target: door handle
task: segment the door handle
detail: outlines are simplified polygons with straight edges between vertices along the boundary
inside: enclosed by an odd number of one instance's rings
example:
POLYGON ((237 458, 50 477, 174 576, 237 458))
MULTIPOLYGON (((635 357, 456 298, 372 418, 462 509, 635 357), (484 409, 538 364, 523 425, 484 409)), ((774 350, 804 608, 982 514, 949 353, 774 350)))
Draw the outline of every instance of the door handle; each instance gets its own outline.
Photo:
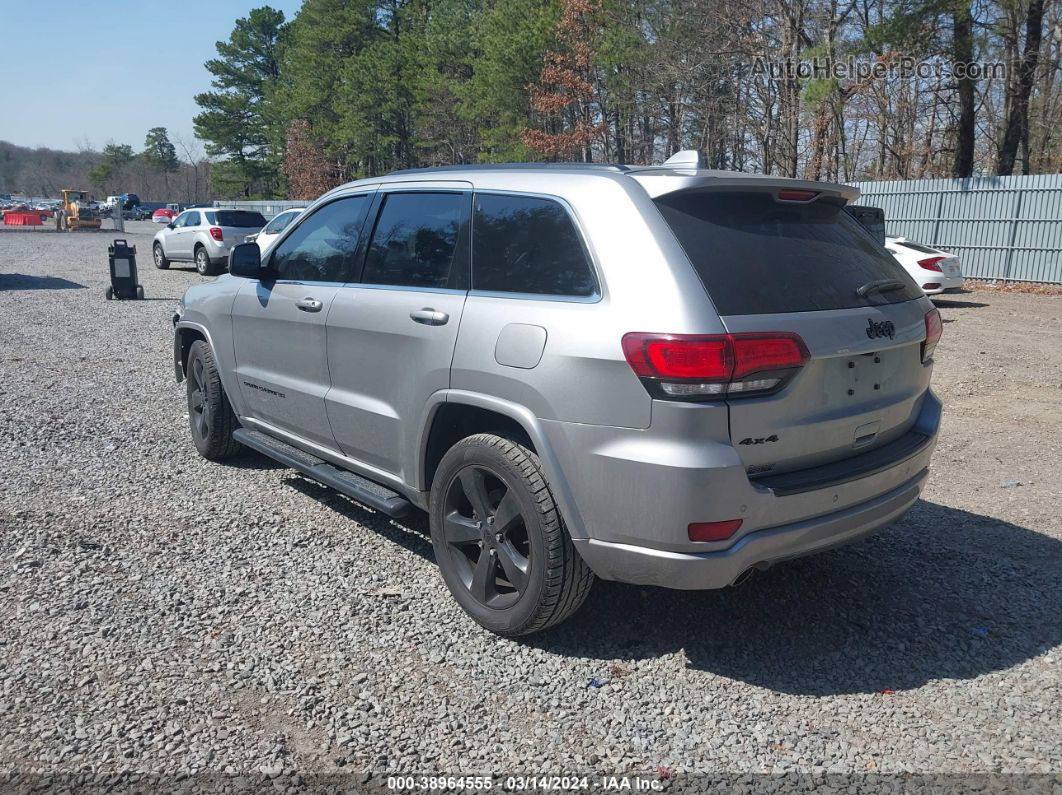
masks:
POLYGON ((310 297, 305 297, 297 302, 296 305, 299 310, 309 312, 319 312, 323 306, 323 302, 310 297))
POLYGON ((410 318, 414 321, 425 325, 438 326, 445 325, 449 319, 449 315, 444 312, 435 310, 429 307, 414 311, 410 313, 410 318))

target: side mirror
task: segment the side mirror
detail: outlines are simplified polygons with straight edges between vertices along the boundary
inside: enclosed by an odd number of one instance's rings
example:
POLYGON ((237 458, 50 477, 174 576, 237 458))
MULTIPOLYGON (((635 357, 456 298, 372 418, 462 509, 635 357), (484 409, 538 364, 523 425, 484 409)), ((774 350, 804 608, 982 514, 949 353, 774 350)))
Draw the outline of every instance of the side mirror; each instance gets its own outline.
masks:
POLYGON ((175 228, 175 223, 176 222, 172 221, 168 223, 166 228, 171 230, 175 228))
POLYGON ((268 280, 270 274, 268 269, 263 267, 261 260, 261 251, 256 243, 243 243, 235 246, 231 249, 229 255, 228 270, 231 275, 251 279, 268 280))

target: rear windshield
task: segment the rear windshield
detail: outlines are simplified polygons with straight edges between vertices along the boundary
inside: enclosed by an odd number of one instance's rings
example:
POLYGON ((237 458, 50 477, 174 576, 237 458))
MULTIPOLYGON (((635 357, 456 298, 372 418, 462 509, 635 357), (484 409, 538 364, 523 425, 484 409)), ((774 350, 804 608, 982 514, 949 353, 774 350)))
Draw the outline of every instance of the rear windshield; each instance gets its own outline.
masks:
POLYGON ((937 250, 915 243, 908 241, 894 241, 894 245, 899 245, 918 252, 928 254, 935 254, 939 253, 937 250))
POLYGON ((258 212, 239 210, 220 210, 207 213, 209 222, 224 227, 251 228, 260 228, 266 225, 266 219, 258 212))
POLYGON ((891 255, 845 212, 841 201, 821 198, 807 204, 779 203, 768 193, 684 192, 662 196, 654 201, 693 264, 720 315, 766 314, 854 308, 902 302, 920 297, 922 292, 891 255), (856 293, 861 286, 884 281, 902 282, 900 289, 856 293))

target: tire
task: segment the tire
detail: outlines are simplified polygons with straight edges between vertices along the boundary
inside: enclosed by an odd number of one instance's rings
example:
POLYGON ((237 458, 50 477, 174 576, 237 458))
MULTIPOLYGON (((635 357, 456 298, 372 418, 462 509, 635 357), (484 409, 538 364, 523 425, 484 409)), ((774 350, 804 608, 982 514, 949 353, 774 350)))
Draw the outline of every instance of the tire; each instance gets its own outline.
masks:
POLYGON ((204 340, 196 340, 191 347, 186 368, 186 389, 190 428, 193 440, 199 453, 208 460, 220 460, 240 454, 245 448, 232 438, 233 431, 240 426, 222 386, 211 348, 204 340))
POLYGON ((168 269, 170 265, 170 261, 166 258, 161 243, 155 243, 153 247, 153 253, 154 263, 156 268, 162 270, 168 269))
POLYGON ((144 299, 144 291, 142 286, 138 285, 136 289, 136 297, 139 301, 144 299))
POLYGON ((430 494, 429 515, 433 547, 444 581, 461 607, 481 626, 499 635, 513 637, 537 632, 564 621, 582 605, 590 590, 595 576, 575 550, 545 480, 537 455, 522 445, 494 434, 479 434, 462 439, 447 452, 437 469, 430 494), (482 522, 481 511, 487 513, 487 523, 482 522), (484 508, 473 508, 474 500, 484 508))
POLYGON ((109 286, 105 290, 105 296, 108 301, 113 299, 113 288, 109 286))
POLYGON ((212 276, 217 274, 218 270, 213 264, 205 247, 201 246, 196 246, 194 253, 194 260, 196 269, 199 274, 203 276, 212 276))

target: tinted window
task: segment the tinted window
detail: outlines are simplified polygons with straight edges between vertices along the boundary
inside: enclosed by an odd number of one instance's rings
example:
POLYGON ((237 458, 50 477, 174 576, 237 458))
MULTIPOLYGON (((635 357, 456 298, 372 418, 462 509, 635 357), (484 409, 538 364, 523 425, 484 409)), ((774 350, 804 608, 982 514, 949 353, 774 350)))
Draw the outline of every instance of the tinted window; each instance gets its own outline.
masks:
POLYGON ((886 236, 885 217, 884 212, 879 208, 846 204, 845 211, 862 225, 878 243, 884 245, 886 236))
POLYGON ((660 197, 655 202, 689 257, 720 314, 725 315, 796 312, 860 307, 913 300, 922 293, 901 266, 848 215, 840 202, 821 198, 808 204, 779 203, 768 193, 705 193, 685 192, 660 197), (856 290, 871 281, 892 280, 902 282, 902 289, 859 296, 856 290))
POLYGON ((279 279, 348 282, 358 242, 367 199, 363 195, 340 199, 323 206, 306 219, 285 239, 276 248, 271 258, 271 264, 279 279))
POLYGON ((187 227, 196 226, 200 224, 200 213, 192 211, 186 213, 183 225, 187 227))
POLYGON ((362 282, 370 284, 443 288, 450 285, 451 270, 461 228, 465 220, 469 200, 467 195, 452 193, 393 193, 386 196, 370 242, 362 282))
POLYGON ((592 269, 571 218, 562 205, 550 199, 477 193, 473 226, 473 288, 477 290, 572 296, 591 296, 596 288, 592 269))
POLYGON ((266 234, 278 234, 284 230, 298 214, 293 212, 284 212, 272 219, 261 231, 266 234))
POLYGON ((264 216, 257 212, 234 210, 219 210, 210 213, 211 217, 210 223, 216 224, 223 227, 250 228, 261 229, 266 223, 264 216))

